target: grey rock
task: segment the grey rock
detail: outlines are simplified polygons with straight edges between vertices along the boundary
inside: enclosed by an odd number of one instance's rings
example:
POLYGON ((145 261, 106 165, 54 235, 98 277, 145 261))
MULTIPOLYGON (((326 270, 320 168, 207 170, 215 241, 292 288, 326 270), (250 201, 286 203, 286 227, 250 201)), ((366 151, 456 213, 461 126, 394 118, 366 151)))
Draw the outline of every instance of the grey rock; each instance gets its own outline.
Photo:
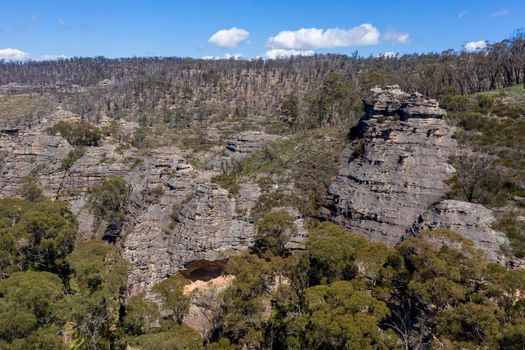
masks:
POLYGON ((404 121, 391 121, 383 124, 377 123, 375 119, 361 120, 361 127, 366 130, 362 137, 347 147, 343 156, 343 166, 329 189, 326 201, 322 213, 325 217, 357 234, 361 234, 371 239, 393 245, 397 244, 404 235, 406 231, 426 209, 443 198, 449 189, 446 182, 455 171, 448 161, 449 156, 456 150, 457 144, 451 136, 453 131, 443 120, 434 118, 417 118, 404 121), (359 148, 358 155, 354 149, 359 148))
POLYGON ((422 214, 411 229, 407 237, 418 234, 424 230, 432 230, 440 228, 444 228, 452 230, 473 241, 478 248, 484 251, 489 259, 503 262, 507 261, 504 251, 508 250, 509 242, 505 234, 494 230, 490 227, 496 220, 492 211, 479 204, 477 204, 454 200, 444 200, 439 203, 428 211, 422 214))
POLYGON ((254 152, 261 150, 269 144, 274 138, 273 136, 260 131, 247 131, 236 135, 228 142, 225 153, 228 155, 232 154, 239 155, 243 154, 248 155, 254 152))
POLYGON ((372 95, 368 98, 364 100, 365 113, 368 118, 380 116, 391 116, 397 114, 403 119, 419 117, 426 118, 432 117, 436 118, 440 118, 446 115, 446 111, 439 107, 437 100, 425 98, 422 94, 415 92, 410 95, 402 91, 398 85, 388 85, 383 88, 379 87, 375 87, 371 89, 372 95))
POLYGON ((440 118, 447 114, 444 109, 440 108, 437 100, 425 98, 422 94, 415 92, 407 99, 402 103, 401 109, 404 118, 408 118, 421 117, 425 118, 432 117, 440 118))
POLYGON ((372 95, 364 101, 365 111, 368 117, 383 115, 392 115, 398 111, 399 111, 403 103, 410 95, 400 89, 399 85, 388 85, 383 88, 375 86, 371 89, 372 95))

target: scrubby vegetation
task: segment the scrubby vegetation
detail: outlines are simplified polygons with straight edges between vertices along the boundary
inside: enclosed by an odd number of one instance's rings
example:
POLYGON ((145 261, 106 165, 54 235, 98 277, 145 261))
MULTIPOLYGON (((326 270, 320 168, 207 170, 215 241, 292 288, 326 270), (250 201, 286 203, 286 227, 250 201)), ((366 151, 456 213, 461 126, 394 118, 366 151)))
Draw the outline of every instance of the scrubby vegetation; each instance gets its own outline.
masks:
POLYGON ((49 132, 55 134, 59 134, 67 140, 71 145, 76 146, 97 146, 99 143, 102 135, 100 130, 89 123, 85 121, 74 122, 60 121, 49 130, 49 132))
POLYGON ((110 241, 114 242, 119 234, 125 217, 124 206, 129 196, 130 188, 127 182, 123 179, 119 177, 108 177, 98 186, 90 190, 90 199, 91 209, 99 223, 105 222, 106 226, 105 233, 105 238, 110 241))
MULTIPOLYGON (((420 237, 407 240, 394 249, 352 234, 331 223, 309 220, 306 250, 290 254, 284 244, 294 228, 292 217, 286 211, 270 211, 258 221, 258 235, 252 252, 230 258, 223 273, 235 276, 233 283, 216 302, 218 311, 210 333, 205 339, 182 322, 189 311, 191 295, 182 291, 189 281, 177 274, 152 287, 153 300, 142 294, 126 299, 128 263, 121 258, 118 248, 101 240, 92 240, 77 244, 76 221, 63 202, 41 198, 33 201, 21 199, 4 199, 0 201, 0 236, 2 240, 2 276, 0 283, 0 345, 6 349, 64 349, 68 346, 77 349, 123 349, 127 344, 144 349, 206 349, 275 348, 300 349, 393 349, 431 347, 451 349, 458 348, 516 349, 522 346, 525 322, 522 294, 525 289, 525 271, 521 269, 508 270, 499 264, 488 262, 472 243, 454 232, 443 230, 424 232, 420 237)), ((109 179, 94 193, 103 193, 109 189, 127 189, 120 179, 109 179)), ((499 224, 514 226, 517 222, 509 221, 499 224)))
POLYGON ((449 109, 448 120, 458 128, 455 136, 459 143, 473 151, 466 151, 451 160, 458 173, 451 180, 452 189, 450 197, 479 203, 499 210, 499 218, 494 227, 505 232, 511 241, 512 253, 519 257, 524 257, 525 226, 516 219, 524 205, 525 191, 525 92, 521 89, 512 88, 466 96, 452 96, 444 99, 444 105, 449 109))
MULTIPOLYGON (((487 261, 471 244, 450 231, 440 231, 404 242, 396 249, 355 236, 332 224, 312 224, 306 251, 284 258, 273 254, 271 245, 266 253, 273 258, 262 259, 255 255, 247 255, 230 259, 225 271, 236 276, 233 286, 225 293, 221 315, 217 328, 217 342, 209 348, 220 348, 221 344, 252 348, 325 349, 346 349, 417 348, 423 346, 450 348, 511 348, 520 344, 520 330, 524 319, 520 316, 521 304, 510 302, 517 291, 525 286, 524 272, 520 269, 508 272, 501 266, 487 261), (433 243, 432 236, 437 236, 455 246, 459 245, 459 250, 433 243)), ((270 227, 280 226, 282 214, 275 214, 270 227)))
MULTIPOLYGON (((262 192, 250 215, 258 230, 251 251, 228 259, 224 272, 236 278, 216 301, 209 334, 204 337, 183 322, 191 307, 191 294, 183 291, 189 281, 180 275, 166 277, 147 294, 129 295, 127 276, 130 265, 121 258, 119 247, 131 187, 121 177, 109 177, 88 191, 89 202, 101 239, 82 241, 77 232, 77 221, 65 202, 46 200, 35 176, 24 179, 19 198, 0 198, 0 349, 69 349, 86 350, 139 348, 143 350, 312 349, 522 349, 525 341, 525 269, 510 269, 488 261, 481 252, 455 232, 438 229, 404 241, 395 248, 366 240, 328 222, 319 222, 319 211, 328 187, 339 166, 339 156, 347 141, 348 130, 361 114, 361 100, 372 85, 398 83, 405 91, 417 91, 440 100, 449 112, 447 120, 457 127, 456 139, 471 150, 450 160, 458 171, 451 181, 450 197, 480 203, 499 211, 494 228, 508 233, 513 256, 525 257, 525 225, 518 215, 525 205, 525 95, 522 88, 525 39, 520 32, 515 37, 474 53, 446 51, 440 54, 408 55, 396 58, 323 55, 276 60, 226 60, 210 61, 169 58, 134 58, 130 59, 78 58, 52 62, 0 63, 0 84, 18 80, 21 91, 0 98, 0 107, 8 123, 46 116, 59 105, 83 117, 79 122, 60 121, 48 132, 63 136, 74 148, 61 162, 62 170, 70 170, 89 147, 97 147, 115 124, 104 130, 94 126, 102 116, 136 122, 140 125, 131 135, 109 141, 127 142, 117 147, 117 155, 132 147, 138 148, 135 165, 151 147, 175 145, 201 169, 210 154, 217 156, 230 136, 245 130, 262 130, 275 136, 274 142, 234 164, 229 164, 212 180, 237 197, 243 184, 256 183, 262 192), (304 250, 292 252, 285 245, 295 229, 295 214, 281 208, 296 209, 309 232, 304 250), (110 77, 108 84, 96 83, 110 77)), ((165 188, 159 185, 146 191, 144 200, 153 204, 163 196, 165 188)), ((179 213, 191 197, 171 207, 170 231, 176 227, 179 213)), ((5 131, 9 137, 18 130, 9 126, 5 131)), ((357 157, 363 150, 359 143, 353 153, 357 157)))

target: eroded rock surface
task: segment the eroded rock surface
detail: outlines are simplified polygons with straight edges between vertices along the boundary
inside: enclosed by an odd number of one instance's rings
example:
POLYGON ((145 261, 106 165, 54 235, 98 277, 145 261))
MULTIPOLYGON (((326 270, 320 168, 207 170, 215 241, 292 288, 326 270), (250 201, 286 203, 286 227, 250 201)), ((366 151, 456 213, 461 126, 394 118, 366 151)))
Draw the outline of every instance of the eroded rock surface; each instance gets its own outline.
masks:
POLYGON ((504 234, 493 230, 490 226, 495 219, 492 211, 480 205, 444 199, 449 189, 447 182, 456 170, 448 163, 450 156, 457 152, 457 143, 452 137, 453 130, 442 118, 446 113, 435 100, 428 99, 417 92, 409 95, 401 91, 398 86, 388 86, 384 89, 373 87, 371 97, 364 101, 366 114, 351 132, 354 139, 344 152, 344 165, 330 187, 322 213, 325 217, 355 233, 360 234, 370 239, 383 242, 393 246, 406 238, 425 230, 444 228, 450 229, 473 241, 477 247, 485 251, 490 259, 502 262, 506 259, 504 254, 508 241, 504 234))
MULTIPOLYGON (((131 294, 147 291, 156 283, 176 273, 195 260, 216 260, 249 248, 253 243, 256 228, 249 214, 261 193, 256 183, 243 184, 238 195, 233 196, 226 190, 211 182, 212 177, 220 173, 216 170, 197 170, 186 160, 182 151, 176 147, 160 147, 145 153, 128 146, 124 147, 115 138, 103 139, 98 147, 86 147, 82 156, 67 170, 61 162, 75 148, 59 135, 50 135, 48 129, 60 120, 72 122, 79 121, 78 117, 68 111, 58 110, 30 126, 2 127, 0 135, 0 154, 3 158, 0 180, 0 195, 5 196, 19 195, 24 177, 36 176, 47 197, 69 200, 71 210, 78 216, 80 236, 84 239, 104 237, 104 224, 96 221, 89 207, 89 190, 109 176, 120 176, 130 184, 131 189, 128 201, 125 205, 126 217, 123 229, 116 242, 121 247, 123 256, 131 262, 129 281, 131 294)), ((255 137, 239 136, 244 141, 237 145, 239 154, 247 155, 266 144, 270 137, 254 131, 255 137)), ((130 134, 136 126, 117 122, 119 133, 130 134)), ((101 125, 109 126, 112 122, 102 118, 101 125)))
POLYGON ((506 259, 504 252, 509 247, 509 242, 505 234, 492 229, 491 226, 496 220, 491 210, 486 208, 482 205, 454 200, 444 200, 420 216, 415 225, 410 229, 409 238, 412 234, 416 235, 423 230, 433 230, 437 228, 444 228, 452 230, 473 241, 479 249, 482 249, 490 259, 504 262, 506 259))
MULTIPOLYGON (((431 115, 427 118, 411 118, 404 121, 396 120, 379 121, 377 112, 383 108, 389 110, 380 98, 381 108, 366 108, 375 111, 364 118, 358 127, 362 130, 361 137, 353 142, 345 151, 343 167, 330 188, 323 213, 331 220, 352 231, 366 236, 371 239, 394 245, 402 238, 408 228, 426 208, 443 198, 448 190, 446 182, 455 171, 448 163, 449 156, 455 151, 457 144, 452 138, 452 129, 441 119, 431 115)), ((402 102, 395 105, 401 106, 402 102)))

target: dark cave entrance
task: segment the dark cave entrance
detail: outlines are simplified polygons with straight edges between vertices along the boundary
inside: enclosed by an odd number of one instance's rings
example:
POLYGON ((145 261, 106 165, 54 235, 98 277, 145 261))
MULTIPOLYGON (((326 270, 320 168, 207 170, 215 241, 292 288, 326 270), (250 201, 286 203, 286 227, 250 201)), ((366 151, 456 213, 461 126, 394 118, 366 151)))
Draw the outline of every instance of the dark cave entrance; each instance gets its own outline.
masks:
POLYGON ((212 279, 219 277, 222 273, 226 264, 227 260, 217 260, 213 261, 203 260, 196 260, 186 265, 186 269, 179 271, 179 273, 185 277, 193 282, 199 280, 207 282, 212 279))

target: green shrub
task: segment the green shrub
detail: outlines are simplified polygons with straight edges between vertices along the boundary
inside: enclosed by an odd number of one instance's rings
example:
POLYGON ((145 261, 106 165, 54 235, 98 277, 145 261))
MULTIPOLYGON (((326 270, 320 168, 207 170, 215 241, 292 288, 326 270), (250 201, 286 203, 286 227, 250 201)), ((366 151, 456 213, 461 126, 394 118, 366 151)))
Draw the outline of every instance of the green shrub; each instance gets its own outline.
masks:
POLYGON ((493 224, 493 229, 504 232, 507 236, 510 242, 512 253, 516 256, 520 258, 525 258, 525 223, 518 220, 515 216, 511 215, 507 215, 499 219, 493 224))
POLYGON ((223 188, 228 190, 230 194, 234 196, 238 194, 240 189, 240 186, 235 175, 232 175, 223 174, 215 176, 210 180, 213 182, 218 184, 223 188))
POLYGON ((295 227, 293 218, 284 210, 267 213, 257 224, 257 234, 253 248, 254 252, 261 257, 269 259, 274 256, 284 256, 286 252, 285 245, 289 238, 293 233, 295 227))
POLYGON ((460 95, 456 95, 454 96, 446 96, 443 98, 442 105, 443 108, 450 112, 464 112, 468 110, 470 101, 468 96, 460 95))
POLYGON ((98 146, 102 136, 100 129, 95 127, 87 121, 72 122, 60 121, 50 128, 50 132, 54 134, 59 134, 63 137, 73 146, 98 146))
POLYGON ((124 209, 130 192, 130 187, 126 181, 119 177, 108 177, 100 185, 91 189, 90 194, 89 201, 91 205, 91 209, 98 221, 106 220, 107 224, 106 235, 109 240, 117 239, 116 237, 120 231, 121 226, 125 217, 125 213, 124 209))
POLYGON ((39 185, 37 178, 33 176, 27 176, 22 181, 22 186, 20 190, 20 196, 25 199, 32 202, 37 201, 44 198, 43 193, 39 185))

